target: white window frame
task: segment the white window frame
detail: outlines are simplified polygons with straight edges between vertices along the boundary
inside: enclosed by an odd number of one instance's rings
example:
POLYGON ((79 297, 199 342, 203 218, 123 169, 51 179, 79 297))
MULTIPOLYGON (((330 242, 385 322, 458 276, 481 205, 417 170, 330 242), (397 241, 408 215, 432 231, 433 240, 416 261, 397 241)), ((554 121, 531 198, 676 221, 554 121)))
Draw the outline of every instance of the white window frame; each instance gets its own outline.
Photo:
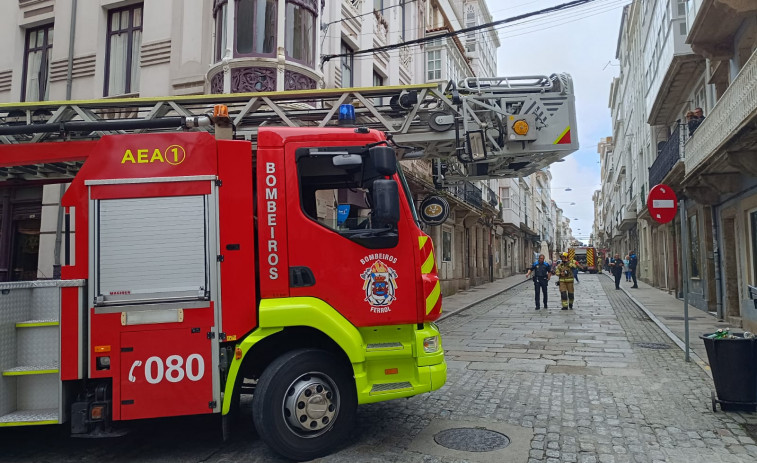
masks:
POLYGON ((444 226, 441 231, 442 235, 442 240, 441 252, 442 262, 452 262, 454 258, 454 230, 452 227, 448 227, 444 226), (449 236, 449 259, 445 255, 446 248, 445 245, 445 234, 449 236))

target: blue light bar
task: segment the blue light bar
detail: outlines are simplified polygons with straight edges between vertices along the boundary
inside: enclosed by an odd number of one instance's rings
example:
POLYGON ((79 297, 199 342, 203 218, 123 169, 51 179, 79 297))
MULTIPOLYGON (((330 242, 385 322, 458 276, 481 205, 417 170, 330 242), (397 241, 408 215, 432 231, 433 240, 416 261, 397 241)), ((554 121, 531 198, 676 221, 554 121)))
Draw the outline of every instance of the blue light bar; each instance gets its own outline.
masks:
POLYGON ((343 104, 339 106, 338 124, 344 126, 354 126, 356 121, 355 110, 354 106, 350 104, 343 104))

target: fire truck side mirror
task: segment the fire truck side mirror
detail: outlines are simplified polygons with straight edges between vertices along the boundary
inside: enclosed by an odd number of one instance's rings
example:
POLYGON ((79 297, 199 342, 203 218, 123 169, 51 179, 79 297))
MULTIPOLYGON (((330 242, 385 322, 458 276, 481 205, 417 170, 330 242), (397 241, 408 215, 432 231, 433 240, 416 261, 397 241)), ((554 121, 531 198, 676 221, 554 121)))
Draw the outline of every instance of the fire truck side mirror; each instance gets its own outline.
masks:
POLYGON ((373 191, 372 195, 373 203, 372 220, 373 224, 373 228, 378 228, 395 227, 399 221, 399 195, 397 183, 393 180, 387 179, 376 179, 373 184, 373 191))
POLYGON ((385 146, 377 146, 370 148, 369 153, 377 173, 384 176, 390 176, 395 174, 397 165, 395 153, 393 149, 385 146))

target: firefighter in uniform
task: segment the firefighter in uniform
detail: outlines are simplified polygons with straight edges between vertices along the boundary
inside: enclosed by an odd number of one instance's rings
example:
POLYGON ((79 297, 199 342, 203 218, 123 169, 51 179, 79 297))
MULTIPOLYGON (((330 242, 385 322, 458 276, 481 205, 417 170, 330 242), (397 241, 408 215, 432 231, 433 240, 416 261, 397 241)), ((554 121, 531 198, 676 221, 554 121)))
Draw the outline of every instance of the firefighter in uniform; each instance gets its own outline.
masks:
POLYGON ((555 272, 559 279, 559 288, 561 295, 562 310, 573 309, 574 295, 574 284, 573 271, 576 266, 568 257, 568 253, 565 251, 562 255, 562 260, 556 267, 555 272))
POLYGON ((540 290, 543 294, 544 309, 547 309, 547 294, 548 282, 551 276, 551 268, 549 263, 545 262, 545 257, 542 253, 528 271, 526 278, 528 279, 533 272, 533 279, 535 291, 535 310, 540 310, 540 302, 539 304, 540 290))

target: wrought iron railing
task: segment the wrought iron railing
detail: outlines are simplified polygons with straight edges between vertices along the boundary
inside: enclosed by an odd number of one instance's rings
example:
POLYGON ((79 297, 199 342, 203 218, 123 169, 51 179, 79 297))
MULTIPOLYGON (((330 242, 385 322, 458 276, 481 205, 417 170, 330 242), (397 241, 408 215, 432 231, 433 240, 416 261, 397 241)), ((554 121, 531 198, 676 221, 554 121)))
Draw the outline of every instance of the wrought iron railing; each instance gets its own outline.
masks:
POLYGON ((654 162, 649 168, 649 183, 650 187, 659 184, 672 169, 675 164, 681 159, 680 154, 680 142, 681 126, 679 125, 663 146, 654 162))
POLYGON ((743 126, 749 116, 757 111, 757 51, 755 51, 709 114, 686 143, 685 148, 686 152, 685 167, 686 175, 692 172, 704 162, 719 148, 736 134, 743 126))
POLYGON ((499 201, 499 200, 496 194, 491 188, 487 186, 486 189, 487 195, 487 199, 490 206, 496 209, 498 207, 499 201))
POLYGON ((449 192, 454 196, 475 207, 481 209, 483 200, 482 190, 468 181, 464 181, 449 188, 449 192))

